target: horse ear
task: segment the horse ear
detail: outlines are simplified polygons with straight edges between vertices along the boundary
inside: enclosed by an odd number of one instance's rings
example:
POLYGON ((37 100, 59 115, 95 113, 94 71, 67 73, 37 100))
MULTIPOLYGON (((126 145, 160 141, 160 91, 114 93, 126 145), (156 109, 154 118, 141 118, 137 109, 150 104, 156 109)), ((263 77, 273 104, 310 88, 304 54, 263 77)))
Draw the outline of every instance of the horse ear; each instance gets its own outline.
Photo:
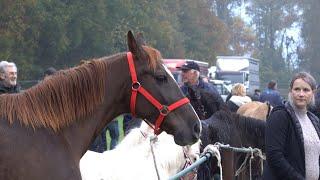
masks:
POLYGON ((130 31, 128 31, 127 37, 127 41, 129 49, 129 51, 133 53, 134 54, 136 54, 139 48, 137 43, 132 32, 130 31))
POLYGON ((143 50, 142 46, 138 40, 138 39, 136 40, 132 32, 130 30, 127 35, 127 38, 129 50, 136 58, 136 60, 142 59, 146 59, 147 57, 144 50, 143 50))

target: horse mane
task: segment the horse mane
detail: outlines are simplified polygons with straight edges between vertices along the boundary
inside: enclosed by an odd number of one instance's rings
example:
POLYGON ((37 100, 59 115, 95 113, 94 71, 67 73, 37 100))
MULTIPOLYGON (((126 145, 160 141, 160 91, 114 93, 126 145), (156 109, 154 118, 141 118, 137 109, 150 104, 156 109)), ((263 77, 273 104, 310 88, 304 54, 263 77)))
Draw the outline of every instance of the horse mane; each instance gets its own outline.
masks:
MULTIPOLYGON (((11 125, 16 119, 23 125, 35 128, 40 127, 51 128, 56 131, 71 124, 76 120, 86 117, 92 114, 94 110, 97 106, 101 105, 104 99, 106 91, 106 77, 110 70, 109 65, 113 63, 112 59, 121 58, 125 58, 126 53, 120 53, 112 56, 89 60, 78 66, 65 70, 61 70, 34 86, 20 93, 14 94, 4 94, 0 96, 0 117, 8 120, 11 125)), ((161 55, 159 51, 153 48, 146 46, 142 46, 148 56, 148 67, 154 71, 161 62, 161 55)))
POLYGON ((232 134, 238 133, 238 135, 245 139, 254 138, 259 138, 264 139, 264 134, 266 122, 261 120, 249 117, 242 116, 237 114, 224 111, 218 111, 212 115, 209 119, 201 121, 203 129, 201 139, 204 144, 212 144, 218 142, 230 144, 232 146, 231 142, 231 138, 232 134), (213 139, 215 142, 211 142, 213 139))
POLYGON ((232 125, 239 130, 241 135, 254 134, 254 136, 259 137, 263 137, 264 140, 264 135, 266 122, 258 119, 244 116, 234 113, 228 113, 224 111, 218 111, 213 115, 216 119, 220 119, 227 122, 230 125, 232 125))

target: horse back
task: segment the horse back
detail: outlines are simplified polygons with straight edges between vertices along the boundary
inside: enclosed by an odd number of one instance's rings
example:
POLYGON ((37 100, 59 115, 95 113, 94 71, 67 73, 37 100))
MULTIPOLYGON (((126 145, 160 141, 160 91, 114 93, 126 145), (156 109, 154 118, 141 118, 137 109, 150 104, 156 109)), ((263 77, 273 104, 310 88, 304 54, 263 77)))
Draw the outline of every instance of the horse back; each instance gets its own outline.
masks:
POLYGON ((239 107, 238 111, 237 109, 237 114, 262 120, 266 120, 266 118, 268 114, 269 108, 267 103, 257 102, 259 101, 254 101, 245 104, 239 107))

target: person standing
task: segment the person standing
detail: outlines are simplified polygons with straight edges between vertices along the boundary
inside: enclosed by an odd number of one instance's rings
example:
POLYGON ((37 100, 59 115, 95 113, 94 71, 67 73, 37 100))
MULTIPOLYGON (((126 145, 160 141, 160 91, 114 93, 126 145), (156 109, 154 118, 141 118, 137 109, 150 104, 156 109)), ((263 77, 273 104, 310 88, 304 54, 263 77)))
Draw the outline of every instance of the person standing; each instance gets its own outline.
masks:
POLYGON ((116 117, 115 119, 108 123, 106 127, 106 130, 108 130, 110 135, 111 140, 110 145, 109 151, 110 150, 111 150, 115 148, 118 143, 119 139, 119 129, 118 120, 116 117))
POLYGON ((316 82, 310 74, 305 72, 300 72, 293 76, 290 85, 288 96, 288 101, 284 105, 275 107, 267 120, 265 135, 266 157, 266 164, 263 175, 263 179, 268 180, 282 180, 286 179, 291 180, 319 180, 319 170, 320 164, 319 160, 320 154, 320 130, 319 119, 312 113, 308 110, 308 106, 314 103, 314 93, 316 89, 316 82))
POLYGON ((251 98, 253 102, 254 101, 259 101, 260 100, 260 96, 261 92, 260 89, 256 89, 255 88, 254 93, 251 98))
POLYGON ((279 106, 283 105, 282 101, 283 101, 282 97, 281 97, 279 92, 277 90, 277 85, 276 81, 272 80, 268 83, 267 89, 266 89, 261 93, 260 98, 260 102, 264 102, 268 101, 273 107, 278 106, 279 106))
POLYGON ((17 68, 14 62, 1 61, 0 64, 0 94, 11 93, 19 93, 21 89, 20 85, 17 84, 17 68))
POLYGON ((202 77, 200 77, 200 70, 199 66, 196 62, 192 61, 187 61, 185 64, 178 68, 182 70, 182 80, 184 84, 181 87, 182 92, 188 97, 189 97, 188 90, 188 88, 192 88, 195 92, 198 89, 203 89, 213 94, 218 97, 218 100, 223 104, 224 102, 221 96, 215 88, 214 86, 206 82, 204 82, 202 77))
POLYGON ((107 150, 107 146, 106 131, 106 125, 102 130, 100 134, 98 134, 96 138, 94 140, 89 147, 89 150, 97 152, 102 153, 107 150))
POLYGON ((237 112, 237 111, 241 105, 245 104, 252 101, 251 98, 246 95, 246 89, 244 85, 240 83, 238 83, 234 85, 231 91, 231 97, 229 99, 226 103, 228 107, 231 111, 232 112, 237 112))

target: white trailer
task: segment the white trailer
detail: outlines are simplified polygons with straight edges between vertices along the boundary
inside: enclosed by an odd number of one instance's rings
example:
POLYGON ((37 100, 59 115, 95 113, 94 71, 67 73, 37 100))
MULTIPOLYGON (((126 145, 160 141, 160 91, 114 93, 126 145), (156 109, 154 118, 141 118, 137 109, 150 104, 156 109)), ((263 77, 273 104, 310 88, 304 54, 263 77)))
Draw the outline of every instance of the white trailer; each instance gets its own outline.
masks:
POLYGON ((245 85, 249 94, 253 94, 255 89, 259 89, 260 85, 259 72, 259 60, 254 58, 239 56, 217 56, 216 66, 216 70, 215 79, 227 81, 229 81, 233 84, 237 83, 241 83, 245 85))

